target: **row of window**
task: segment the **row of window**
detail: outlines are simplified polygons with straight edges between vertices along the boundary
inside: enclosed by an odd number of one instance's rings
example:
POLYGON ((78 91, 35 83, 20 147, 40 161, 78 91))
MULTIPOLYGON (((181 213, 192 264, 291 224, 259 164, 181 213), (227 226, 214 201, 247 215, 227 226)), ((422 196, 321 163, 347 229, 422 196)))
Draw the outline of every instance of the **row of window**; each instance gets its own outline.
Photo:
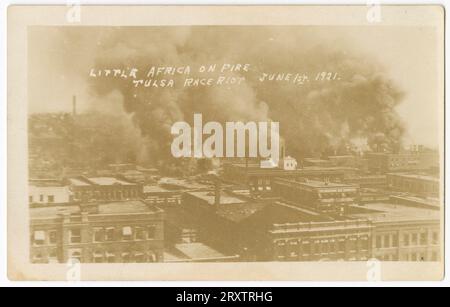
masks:
POLYGON ((156 262, 157 260, 156 255, 152 252, 145 252, 141 251, 127 252, 117 253, 113 251, 97 251, 92 254, 92 259, 94 263, 113 263, 117 262, 124 263, 137 263, 156 262))
POLYGON ((113 227, 103 228, 100 227, 94 228, 94 242, 107 242, 121 240, 146 240, 155 238, 156 231, 156 227, 152 226, 144 227, 137 227, 125 226, 127 227, 117 228, 113 227))
MULTIPOLYGON (((428 233, 424 232, 419 233, 411 233, 403 234, 403 242, 402 246, 427 246, 429 243, 428 233)), ((388 234, 384 235, 376 235, 376 248, 392 248, 399 247, 399 239, 397 234, 388 234)), ((432 232, 431 239, 431 245, 439 245, 439 233, 435 231, 436 232, 432 232)))
MULTIPOLYGON (((127 241, 134 240, 143 240, 154 239, 156 234, 156 226, 138 227, 124 226, 126 227, 94 227, 93 242, 107 242, 123 240, 127 241)), ((58 241, 58 236, 55 230, 46 231, 44 230, 38 230, 33 232, 32 241, 32 245, 56 245, 58 241)), ((69 242, 73 244, 77 244, 82 242, 82 236, 81 229, 74 228, 69 231, 69 242)))
MULTIPOLYGON (((431 257, 427 257, 426 253, 420 252, 414 252, 405 254, 402 258, 403 261, 438 261, 438 252, 433 251, 430 256, 431 257)), ((379 260, 386 261, 397 261, 399 260, 397 255, 395 254, 387 254, 377 257, 379 260)))
POLYGON ((75 200, 76 199, 90 198, 91 197, 97 199, 116 199, 129 198, 133 198, 138 196, 138 191, 134 189, 131 190, 115 191, 105 191, 99 192, 101 191, 89 192, 82 192, 78 191, 74 193, 75 200))
POLYGON ((306 240, 301 241, 296 239, 288 240, 279 240, 276 242, 278 247, 278 254, 296 255, 299 254, 306 256, 310 254, 321 255, 339 253, 345 253, 347 250, 351 252, 364 251, 369 250, 369 243, 368 236, 363 236, 359 238, 354 237, 347 240, 343 239, 336 239, 306 240))
MULTIPOLYGON (((55 196, 53 195, 47 195, 47 203, 53 203, 55 200, 55 196)), ((39 202, 44 202, 45 200, 45 195, 41 194, 39 196, 39 202)), ((31 194, 29 197, 29 203, 34 203, 35 201, 34 197, 31 194)))
MULTIPOLYGON (((124 263, 135 263, 156 262, 157 260, 155 253, 151 252, 138 251, 126 252, 102 251, 96 251, 91 255, 93 263, 113 263, 117 262, 124 263)), ((57 254, 56 249, 52 249, 46 254, 39 252, 34 254, 32 258, 32 262, 37 263, 58 263, 58 258, 57 254)), ((82 262, 82 257, 80 251, 76 251, 71 253, 70 258, 82 262)))

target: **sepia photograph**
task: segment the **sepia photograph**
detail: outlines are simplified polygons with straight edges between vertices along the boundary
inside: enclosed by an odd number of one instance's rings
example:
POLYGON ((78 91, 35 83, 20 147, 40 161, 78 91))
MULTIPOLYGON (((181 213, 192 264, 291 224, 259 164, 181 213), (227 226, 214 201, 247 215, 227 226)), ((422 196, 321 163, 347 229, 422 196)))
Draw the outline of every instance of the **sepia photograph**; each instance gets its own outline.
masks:
MULTIPOLYGON (((180 279, 187 275, 195 279, 309 279, 315 273, 288 273, 301 265, 318 272, 317 279, 327 279, 327 267, 361 266, 363 272, 343 278, 370 280, 370 269, 375 269, 375 279, 442 279, 444 270, 444 53, 444 9, 438 6, 384 7, 379 11, 370 11, 371 7, 283 7, 264 22, 264 15, 271 7, 229 7, 230 12, 241 11, 238 21, 181 18, 178 23, 175 17, 190 14, 181 7, 148 7, 140 14, 130 8, 129 22, 102 22, 106 7, 50 7, 46 10, 16 6, 8 10, 9 40, 14 28, 33 12, 56 21, 44 22, 38 17, 20 30, 22 55, 11 55, 19 44, 9 45, 7 61, 22 72, 8 73, 9 91, 9 143, 8 164, 11 173, 7 184, 17 184, 8 197, 8 252, 23 258, 9 257, 9 268, 17 280, 61 280, 52 273, 54 265, 78 269, 89 275, 103 264, 123 266, 137 264, 160 273, 161 279, 180 279), (220 266, 242 268, 248 265, 282 267, 280 274, 255 269, 263 276, 237 272, 227 277, 220 266), (189 266, 190 271, 179 276, 162 273, 179 266, 189 266), (164 16, 148 25, 139 23, 146 18, 145 11, 164 16), (343 12, 334 19, 323 21, 326 12, 343 12), (12 104, 16 92, 24 92, 20 104, 12 104), (293 22, 308 14, 306 22, 293 22), (199 274, 205 267, 212 275, 199 274)), ((220 16, 220 7, 190 7, 200 15, 220 16)), ((139 269, 120 271, 118 279, 156 279, 129 272, 139 269)), ((105 274, 85 279, 110 279, 105 274)), ((112 13, 118 14, 121 7, 110 7, 112 13)), ((331 279, 342 278, 342 271, 331 279)))

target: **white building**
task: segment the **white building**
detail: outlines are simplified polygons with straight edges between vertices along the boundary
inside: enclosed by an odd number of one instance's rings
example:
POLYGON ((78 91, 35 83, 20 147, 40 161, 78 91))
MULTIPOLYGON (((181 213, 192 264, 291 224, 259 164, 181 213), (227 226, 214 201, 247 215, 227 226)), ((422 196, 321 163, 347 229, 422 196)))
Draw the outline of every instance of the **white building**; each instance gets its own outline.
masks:
POLYGON ((281 165, 284 170, 296 170, 297 168, 297 161, 296 159, 289 156, 285 157, 284 157, 281 162, 281 165))
POLYGON ((29 203, 32 204, 57 203, 61 204, 70 202, 71 196, 70 198, 71 193, 68 187, 64 186, 41 186, 29 185, 29 203))

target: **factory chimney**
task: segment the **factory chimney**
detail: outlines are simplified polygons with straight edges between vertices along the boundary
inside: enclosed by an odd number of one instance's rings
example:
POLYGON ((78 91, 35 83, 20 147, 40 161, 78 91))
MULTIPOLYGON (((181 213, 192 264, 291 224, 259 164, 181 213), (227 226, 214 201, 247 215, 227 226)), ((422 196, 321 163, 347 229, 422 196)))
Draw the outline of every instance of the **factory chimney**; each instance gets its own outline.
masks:
POLYGON ((72 114, 74 117, 77 115, 77 111, 76 107, 77 108, 76 104, 77 104, 76 100, 76 96, 74 95, 73 94, 72 103, 72 114))

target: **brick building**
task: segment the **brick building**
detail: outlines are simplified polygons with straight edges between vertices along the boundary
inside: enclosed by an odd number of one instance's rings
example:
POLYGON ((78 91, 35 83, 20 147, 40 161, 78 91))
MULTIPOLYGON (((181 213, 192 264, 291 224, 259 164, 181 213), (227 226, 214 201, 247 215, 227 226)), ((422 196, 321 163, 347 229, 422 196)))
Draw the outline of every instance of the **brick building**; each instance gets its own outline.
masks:
POLYGON ((440 214, 440 210, 408 206, 390 203, 375 203, 365 205, 361 207, 351 207, 349 216, 354 218, 370 220, 373 226, 372 231, 372 245, 373 257, 386 261, 438 261, 441 259, 440 214))
POLYGON ((273 193, 275 195, 294 202, 304 207, 307 207, 318 211, 318 212, 334 214, 344 214, 346 208, 351 205, 357 204, 359 196, 359 189, 357 186, 341 183, 323 182, 321 181, 305 180, 301 182, 279 178, 273 182, 273 193))
POLYGON ((80 176, 76 177, 70 177, 65 179, 64 182, 69 188, 73 196, 72 200, 85 202, 88 201, 99 201, 126 200, 141 199, 143 196, 143 188, 142 184, 137 183, 123 179, 121 179, 114 177, 91 177, 80 176))
POLYGON ((28 191, 29 201, 30 204, 35 204, 39 203, 41 204, 48 203, 57 203, 61 204, 70 202, 72 198, 72 194, 68 187, 63 185, 60 181, 56 180, 48 179, 34 179, 29 181, 29 187, 28 191))
POLYGON ((431 176, 419 174, 403 173, 391 173, 387 175, 387 179, 389 188, 394 191, 408 192, 412 194, 425 196, 429 196, 438 197, 439 195, 440 182, 439 178, 431 176))
POLYGON ((218 197, 216 191, 197 191, 183 194, 182 204, 186 211, 191 213, 192 217, 197 219, 194 223, 199 226, 199 235, 211 245, 229 254, 239 254, 242 261, 308 261, 331 260, 366 260, 372 254, 370 241, 371 225, 367 220, 346 219, 338 216, 332 217, 304 208, 283 200, 259 201, 239 196, 233 193, 222 191, 218 197))
POLYGON ((162 210, 138 200, 97 203, 61 205, 30 205, 30 260, 34 263, 48 263, 59 262, 64 263, 71 259, 77 259, 83 263, 118 262, 122 263, 129 262, 158 262, 163 260, 164 237, 163 216, 162 210))
POLYGON ((231 182, 243 184, 249 186, 250 190, 253 194, 264 194, 271 193, 273 183, 276 178, 292 179, 293 180, 306 179, 322 181, 341 182, 348 178, 353 178, 357 172, 358 169, 346 167, 305 167, 293 170, 286 170, 279 168, 268 169, 245 165, 246 164, 226 164, 224 167, 224 179, 231 182))
POLYGON ((395 153, 369 153, 365 155, 368 161, 368 167, 370 171, 381 173, 404 171, 427 170, 439 165, 439 156, 437 152, 431 151, 405 151, 407 152, 395 153))

